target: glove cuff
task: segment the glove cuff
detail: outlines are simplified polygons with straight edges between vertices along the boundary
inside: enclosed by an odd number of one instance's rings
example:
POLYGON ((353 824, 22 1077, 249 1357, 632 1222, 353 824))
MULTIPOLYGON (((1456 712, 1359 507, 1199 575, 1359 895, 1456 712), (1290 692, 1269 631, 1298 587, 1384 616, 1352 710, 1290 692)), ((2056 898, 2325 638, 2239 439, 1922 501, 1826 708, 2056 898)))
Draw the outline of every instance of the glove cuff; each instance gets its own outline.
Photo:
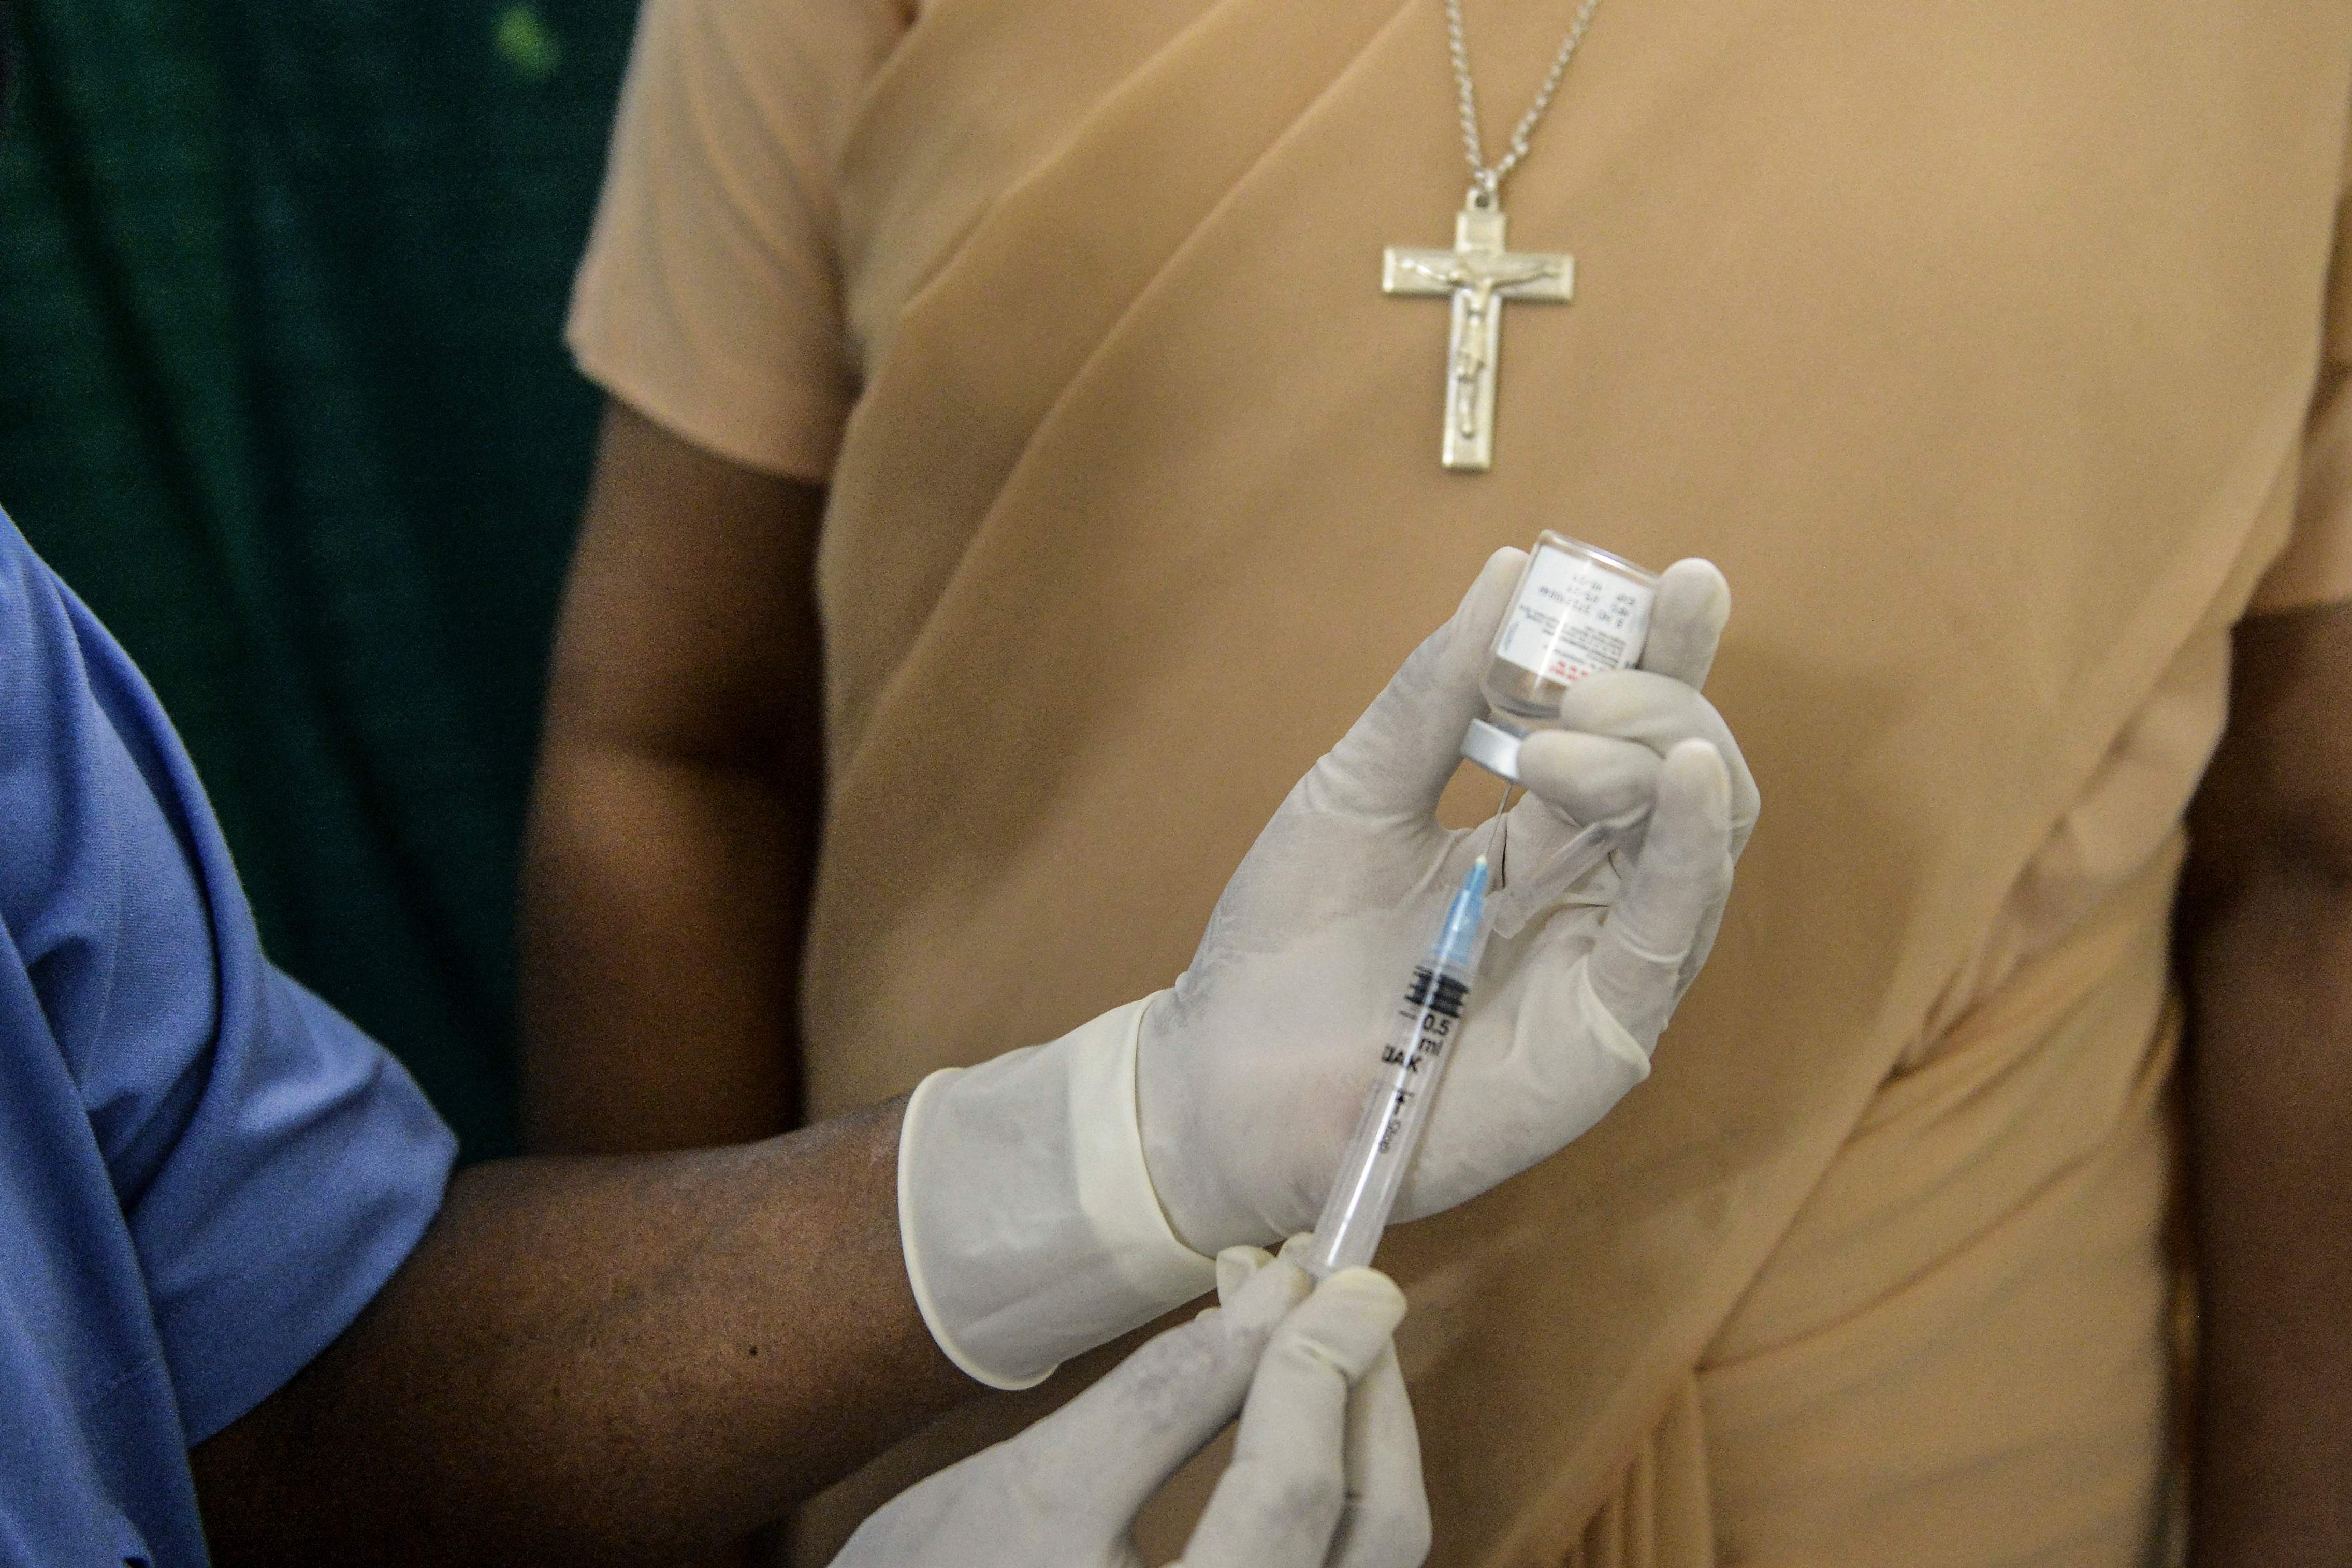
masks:
POLYGON ((899 1140, 898 1201, 903 1256, 915 1299, 937 1343, 956 1365, 978 1381, 1002 1390, 1033 1387, 1069 1356, 1108 1341, 1213 1288, 1216 1264, 1181 1244, 1169 1225, 1145 1165, 1136 1094, 1136 1047, 1147 997, 1106 1014, 1049 1045, 1017 1051, 969 1068, 946 1068, 925 1079, 908 1101, 899 1140))

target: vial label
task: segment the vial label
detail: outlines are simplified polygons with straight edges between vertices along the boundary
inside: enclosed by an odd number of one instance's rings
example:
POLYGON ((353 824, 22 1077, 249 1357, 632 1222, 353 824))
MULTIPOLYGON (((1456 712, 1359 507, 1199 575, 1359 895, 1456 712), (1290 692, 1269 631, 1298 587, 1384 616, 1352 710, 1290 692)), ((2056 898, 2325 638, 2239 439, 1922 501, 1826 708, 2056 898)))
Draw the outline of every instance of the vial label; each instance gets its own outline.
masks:
POLYGON ((1548 546, 1538 550, 1499 643, 1497 656, 1552 683, 1570 684, 1591 673, 1622 668, 1637 657, 1646 634, 1654 595, 1653 590, 1589 560, 1548 546))

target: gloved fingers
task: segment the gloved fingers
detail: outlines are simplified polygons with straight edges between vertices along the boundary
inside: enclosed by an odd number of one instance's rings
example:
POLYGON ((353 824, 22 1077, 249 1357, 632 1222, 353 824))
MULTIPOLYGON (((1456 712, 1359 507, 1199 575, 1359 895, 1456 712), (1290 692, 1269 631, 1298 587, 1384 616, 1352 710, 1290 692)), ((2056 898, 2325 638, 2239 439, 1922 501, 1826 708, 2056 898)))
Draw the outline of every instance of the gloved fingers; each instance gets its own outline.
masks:
POLYGON ((1597 936, 1590 955, 1588 977, 1597 1001, 1646 1049, 1651 1047, 1680 993, 1684 967, 1711 914, 1728 896, 1732 863, 1729 850, 1731 780, 1721 755, 1703 741, 1689 741, 1671 750, 1659 772, 1656 798, 1640 859, 1597 936))
POLYGON ((1407 1391, 1391 1342, 1349 1394, 1344 1463, 1346 1500, 1330 1560, 1332 1568, 1417 1568, 1429 1551, 1432 1531, 1415 1425, 1407 1391))
POLYGON ((1525 839, 1532 854, 1540 857, 1537 845, 1567 837, 1540 818, 1564 816, 1570 825, 1630 823, 1649 810, 1662 753, 1641 741, 1575 731, 1542 731, 1529 736, 1521 747, 1519 773, 1529 795, 1512 809, 1511 829, 1514 840, 1525 839))
POLYGON ((1308 805, 1318 809, 1381 817, 1427 817, 1457 767, 1464 731, 1486 708, 1478 686, 1489 648, 1526 554, 1507 548, 1491 556, 1451 618, 1420 645, 1344 738, 1309 773, 1300 786, 1308 805))
POLYGON ((1277 1255, 1281 1260, 1292 1263, 1303 1268, 1312 1253, 1315 1237, 1310 1231, 1295 1234, 1286 1239, 1277 1255))
MULTIPOLYGON (((1641 668, 1600 671, 1578 680, 1562 694, 1559 711, 1561 724, 1568 730, 1638 742, 1661 754, 1681 740, 1698 738, 1718 742, 1728 738, 1728 728, 1703 694, 1675 678, 1641 668)), ((1529 741, 1552 731, 1543 731, 1529 741)))
POLYGON ((1302 1440, 1319 1443, 1327 1435, 1335 1468, 1339 1461, 1344 1408, 1349 1391, 1379 1358, 1407 1308, 1402 1291, 1381 1273, 1367 1268, 1342 1268, 1327 1279, 1276 1328, 1257 1364, 1235 1446, 1235 1462, 1276 1457, 1302 1440))
MULTIPOLYGON (((1759 798, 1753 776, 1727 724, 1707 699, 1680 680, 1643 669, 1600 672, 1573 684, 1561 699, 1560 718, 1568 730, 1639 742, 1661 756, 1685 740, 1708 741, 1722 757, 1729 776, 1734 858, 1758 819, 1759 798)), ((1549 738, 1555 731, 1530 735, 1520 754, 1523 777, 1533 756, 1538 765, 1554 744, 1549 738)))
POLYGON ((1599 877, 1628 829, 1606 824, 1580 828, 1538 802, 1523 819, 1516 807, 1505 833, 1489 834, 1478 841, 1487 846, 1494 879, 1486 904, 1489 933, 1507 942, 1566 902, 1601 907, 1613 902, 1619 885, 1615 876, 1599 877))
POLYGON ((1351 1389, 1379 1361, 1405 1310, 1403 1295, 1384 1277, 1369 1268, 1349 1268, 1333 1274, 1285 1319, 1267 1344, 1249 1389, 1232 1463, 1221 1479, 1185 1552, 1185 1568, 1324 1568, 1346 1503, 1346 1427, 1351 1389))
MULTIPOLYGON (((1275 1258, 1262 1248, 1247 1246, 1234 1246, 1221 1250, 1215 1258, 1217 1292, 1221 1307, 1230 1307, 1244 1286, 1275 1258)), ((1286 1246, 1284 1257, 1296 1263, 1286 1246)))
POLYGON ((1115 1537, 1173 1472, 1223 1427, 1241 1405, 1266 1349, 1287 1315, 1307 1298, 1311 1281, 1297 1266, 1270 1261, 1253 1269, 1224 1305, 1152 1339, 1075 1400, 999 1447, 995 1459, 1045 1513, 1088 1521, 1115 1537))
POLYGON ((1662 574, 1639 668, 1677 679, 1695 689, 1703 688, 1730 610, 1730 588, 1722 573, 1709 561, 1688 557, 1674 563, 1662 574))

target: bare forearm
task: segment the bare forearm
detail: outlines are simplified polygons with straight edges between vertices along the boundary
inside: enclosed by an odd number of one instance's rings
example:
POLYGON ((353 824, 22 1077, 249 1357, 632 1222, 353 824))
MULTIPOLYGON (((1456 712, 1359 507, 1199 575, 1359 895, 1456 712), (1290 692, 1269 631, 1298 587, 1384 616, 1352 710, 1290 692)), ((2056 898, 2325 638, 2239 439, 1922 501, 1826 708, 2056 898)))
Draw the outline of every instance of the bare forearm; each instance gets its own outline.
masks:
POLYGON ((811 858, 814 806, 768 771, 552 743, 542 761, 524 875, 522 997, 525 1130, 530 1148, 544 1152, 627 1152, 701 1147, 767 1137, 792 1124, 797 950, 811 858))
POLYGON ((2188 954, 2196 1027, 2189 1105, 2201 1309, 2194 1537, 2201 1568, 2339 1568, 2352 1561, 2352 882, 2284 867, 2242 876, 2199 914, 2188 954))
POLYGON ((607 1152, 696 1147, 766 1136, 791 1125, 798 951, 823 787, 821 664, 813 581, 823 490, 745 468, 696 447, 615 403, 607 409, 593 482, 553 650, 542 751, 524 867, 521 983, 525 1134, 538 1152, 607 1152))
POLYGON ((751 1147, 655 1157, 535 1159, 498 1163, 462 1173, 425 1241, 352 1329, 287 1388, 194 1455, 209 1531, 224 1564, 333 1561, 623 1562, 720 1542, 780 1514, 923 1419, 975 1389, 932 1345, 907 1287, 895 1226, 895 1145, 903 1100, 751 1147))

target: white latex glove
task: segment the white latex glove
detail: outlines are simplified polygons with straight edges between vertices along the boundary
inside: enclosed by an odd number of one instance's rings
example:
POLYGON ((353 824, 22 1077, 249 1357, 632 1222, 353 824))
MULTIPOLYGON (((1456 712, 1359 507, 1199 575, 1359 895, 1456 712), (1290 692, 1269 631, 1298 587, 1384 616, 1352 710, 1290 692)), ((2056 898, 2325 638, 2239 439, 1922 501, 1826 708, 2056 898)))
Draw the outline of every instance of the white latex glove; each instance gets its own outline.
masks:
MULTIPOLYGON (((1202 1252, 1311 1227, 1335 1174, 1403 987, 1471 859, 1491 843, 1487 828, 1448 831, 1433 816, 1466 723, 1486 710, 1477 682, 1523 556, 1513 550, 1493 559, 1450 622, 1423 644, 1351 731, 1294 789, 1226 887, 1190 969, 1142 1019, 1138 1072, 1142 1134, 1150 1177, 1178 1237, 1202 1252)), ((1642 668, 1591 676, 1564 697, 1565 731, 1531 735, 1520 753, 1528 795, 1508 819, 1506 890, 1490 900, 1496 923, 1395 1217, 1408 1220, 1460 1204, 1547 1157, 1588 1129, 1645 1076, 1659 1036, 1712 941, 1758 802, 1754 784, 1726 724, 1698 691, 1728 609, 1728 589, 1715 567, 1694 560, 1664 574, 1642 668), (1548 885, 1539 869, 1582 823, 1626 825, 1619 851, 1570 885, 1548 885)))
MULTIPOLYGON (((1298 1233, 1312 1226, 1355 1121, 1399 993, 1486 832, 1449 833, 1433 816, 1468 721, 1484 710, 1477 679, 1524 555, 1508 550, 1493 558, 1453 618, 1420 647, 1348 736, 1295 788, 1232 879, 1176 991, 1117 1008, 1055 1042, 926 1079, 904 1113, 898 1168, 901 1242, 915 1298, 941 1350, 975 1378, 1001 1388, 1033 1385, 1067 1356, 1112 1339, 1209 1289, 1217 1249, 1298 1233)), ((1711 942, 1756 805, 1756 790, 1727 726, 1697 692, 1728 611, 1728 589, 1711 564, 1685 561, 1664 574, 1641 668, 1590 677, 1566 694, 1563 731, 1530 736, 1519 759, 1531 795, 1510 814, 1507 886, 1488 899, 1496 926, 1398 1217, 1422 1215, 1467 1199, 1549 1154, 1588 1128, 1647 1072, 1649 1053, 1711 942), (1623 826, 1618 852, 1569 886, 1541 869, 1580 822, 1623 826)))
POLYGON ((1339 1271, 1313 1290, 1301 1269, 1239 1247, 1217 1259, 1222 1307, 1154 1339, 1070 1405, 1021 1434, 926 1479, 868 1519, 833 1563, 838 1568, 1142 1568, 1131 1534, 1137 1511, 1173 1472, 1241 1410, 1235 1455, 1192 1539, 1181 1568, 1415 1568, 1428 1551, 1430 1527, 1412 1413, 1390 1340, 1405 1305, 1394 1284, 1369 1268, 1339 1271))

